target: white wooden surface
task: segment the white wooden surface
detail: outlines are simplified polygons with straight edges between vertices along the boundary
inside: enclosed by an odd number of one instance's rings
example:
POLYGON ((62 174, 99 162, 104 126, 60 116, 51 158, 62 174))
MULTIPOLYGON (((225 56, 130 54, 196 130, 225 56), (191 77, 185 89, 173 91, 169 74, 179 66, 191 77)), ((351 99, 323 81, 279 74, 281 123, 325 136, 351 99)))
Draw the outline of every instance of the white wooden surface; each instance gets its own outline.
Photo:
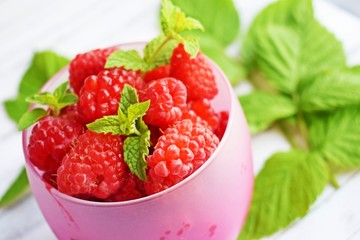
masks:
MULTIPOLYGON (((109 0, 105 1, 87 0, 72 1, 68 0, 30 0, 0 0, 0 102, 16 95, 18 83, 21 76, 28 64, 33 52, 37 50, 52 49, 69 57, 73 57, 76 53, 125 42, 146 41, 158 34, 157 14, 160 0, 109 0)), ((278 240, 293 239, 297 240, 304 239, 330 239, 351 240, 360 239, 360 174, 355 171, 338 176, 342 187, 338 190, 328 187, 313 206, 309 214, 303 219, 298 221, 289 228, 269 238, 278 240)), ((16 206, 6 209, 0 209, 0 240, 15 239, 27 240, 56 239, 42 216, 32 195, 30 195, 16 206)), ((322 0, 314 0, 316 17, 341 39, 348 57, 349 64, 360 64, 360 20, 346 12, 329 3, 322 0)), ((23 159, 20 134, 13 123, 7 119, 1 104, 0 112, 0 195, 4 192, 23 165, 23 159)), ((285 150, 289 147, 282 137, 275 132, 267 132, 253 138, 253 147, 254 163, 256 172, 260 169, 265 159, 275 151, 285 150)), ((259 10, 271 0, 257 0, 247 1, 235 0, 236 4, 241 13, 242 24, 245 29, 259 10)), ((238 90, 242 91, 245 86, 241 86, 238 90)))

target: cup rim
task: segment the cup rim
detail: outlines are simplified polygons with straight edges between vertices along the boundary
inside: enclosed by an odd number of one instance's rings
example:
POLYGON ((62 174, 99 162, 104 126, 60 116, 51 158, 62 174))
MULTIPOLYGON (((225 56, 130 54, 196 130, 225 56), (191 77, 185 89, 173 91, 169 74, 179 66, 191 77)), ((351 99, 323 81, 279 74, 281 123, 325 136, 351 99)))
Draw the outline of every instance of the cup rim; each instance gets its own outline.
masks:
MULTIPOLYGON (((180 182, 166 189, 154 194, 136 199, 116 202, 101 202, 91 201, 70 196, 61 192, 53 186, 47 191, 50 191, 59 198, 78 205, 98 207, 122 207, 146 203, 161 198, 166 195, 177 190, 190 182, 204 171, 209 165, 213 163, 215 158, 223 147, 230 134, 229 127, 227 127, 222 138, 217 147, 210 157, 199 168, 186 178, 180 182)), ((227 126, 231 126, 233 124, 234 114, 233 112, 234 104, 233 90, 228 79, 222 70, 215 62, 205 55, 206 61, 210 64, 212 69, 217 72, 216 74, 219 78, 224 80, 228 94, 225 95, 230 98, 229 117, 227 126)), ((31 134, 31 127, 22 132, 22 139, 23 151, 25 159, 25 163, 27 166, 27 171, 31 171, 45 184, 46 184, 36 167, 30 162, 28 154, 27 145, 28 134, 31 134)), ((67 72, 70 65, 67 65, 60 70, 53 76, 42 86, 41 90, 46 89, 53 81, 53 80, 58 78, 67 72)), ((130 43, 125 43, 114 46, 118 48, 127 48, 146 44, 146 42, 132 42, 130 43)), ((34 106, 31 104, 30 109, 34 106)))

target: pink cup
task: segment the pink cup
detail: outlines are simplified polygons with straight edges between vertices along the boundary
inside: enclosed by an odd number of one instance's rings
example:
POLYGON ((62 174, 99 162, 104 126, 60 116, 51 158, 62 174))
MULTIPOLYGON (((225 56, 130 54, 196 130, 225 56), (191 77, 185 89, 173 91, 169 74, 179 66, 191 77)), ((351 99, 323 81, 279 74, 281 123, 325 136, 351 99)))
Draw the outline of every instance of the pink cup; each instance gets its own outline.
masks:
MULTIPOLYGON (((96 239, 153 239, 157 240, 178 239, 217 239, 221 240, 236 239, 242 226, 248 210, 253 188, 253 174, 250 137, 244 115, 236 97, 227 79, 218 66, 209 60, 216 76, 219 93, 212 103, 216 110, 229 110, 229 122, 225 133, 218 147, 214 153, 203 166, 182 182, 162 192, 144 198, 122 202, 116 202, 108 203, 87 201, 71 197, 61 193, 42 179, 40 171, 33 166, 29 160, 27 147, 31 128, 23 132, 23 144, 26 163, 26 169, 33 193, 43 214, 54 233, 60 239, 83 239, 87 240, 96 239)), ((68 67, 58 73, 44 86, 43 90, 51 91, 62 82, 68 80, 68 67)), ((122 49, 141 49, 145 44, 139 43, 118 46, 122 49)))

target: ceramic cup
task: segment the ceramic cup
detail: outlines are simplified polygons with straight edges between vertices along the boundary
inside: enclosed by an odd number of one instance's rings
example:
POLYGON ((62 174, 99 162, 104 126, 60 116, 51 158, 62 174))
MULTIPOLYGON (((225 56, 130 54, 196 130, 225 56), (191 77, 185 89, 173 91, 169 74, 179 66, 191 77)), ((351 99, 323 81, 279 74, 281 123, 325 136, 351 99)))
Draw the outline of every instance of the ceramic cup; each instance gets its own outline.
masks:
MULTIPOLYGON (((152 239, 156 240, 177 239, 212 239, 227 240, 236 239, 244 222, 248 210, 253 188, 253 174, 250 137, 244 115, 237 99, 227 79, 217 65, 208 59, 215 74, 219 93, 211 102, 216 111, 225 110, 229 111, 229 119, 226 131, 216 150, 206 163, 186 179, 174 186, 159 193, 139 199, 121 202, 95 202, 79 199, 63 194, 42 179, 42 173, 31 164, 27 149, 31 128, 23 132, 23 144, 26 163, 26 168, 32 191, 46 220, 56 236, 60 239, 86 240, 127 239, 152 239)), ((68 68, 64 68, 47 82, 42 91, 52 91, 61 83, 68 79, 68 68)), ((143 49, 143 43, 119 45, 120 49, 143 49)))

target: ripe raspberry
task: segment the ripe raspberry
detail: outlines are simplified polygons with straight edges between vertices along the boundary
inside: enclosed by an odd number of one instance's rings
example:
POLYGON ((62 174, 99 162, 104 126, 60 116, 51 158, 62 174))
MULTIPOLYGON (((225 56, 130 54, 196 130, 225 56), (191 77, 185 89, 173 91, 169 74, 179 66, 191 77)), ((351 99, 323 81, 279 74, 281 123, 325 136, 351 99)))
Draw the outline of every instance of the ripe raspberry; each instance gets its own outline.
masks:
POLYGON ((69 71, 70 86, 71 86, 76 94, 79 94, 81 88, 86 78, 91 75, 96 75, 105 68, 104 66, 109 55, 117 49, 115 48, 108 48, 104 49, 98 49, 90 51, 85 53, 79 54, 70 62, 69 71))
POLYGON ((144 77, 144 81, 147 83, 153 80, 169 77, 170 73, 170 65, 162 65, 164 66, 160 66, 150 71, 145 73, 144 77))
POLYGON ((98 134, 87 130, 84 134, 79 137, 75 145, 71 150, 63 159, 62 163, 57 172, 58 176, 57 181, 59 191, 69 195, 88 199, 91 198, 105 199, 119 191, 119 190, 123 184, 126 173, 126 165, 123 159, 123 145, 121 137, 109 134, 98 134))
POLYGON ((119 191, 107 199, 106 200, 106 201, 113 202, 123 201, 135 199, 145 196, 144 183, 139 178, 134 175, 130 173, 127 173, 123 184, 119 191))
POLYGON ((229 116, 229 112, 225 111, 220 111, 222 112, 218 113, 219 123, 218 127, 214 130, 214 133, 219 137, 217 138, 222 139, 223 136, 225 132, 228 122, 229 116))
POLYGON ((208 127, 210 130, 211 128, 206 121, 201 118, 192 110, 189 110, 188 108, 188 110, 184 112, 182 116, 182 120, 187 119, 191 120, 194 123, 199 123, 203 125, 208 127))
POLYGON ((147 161, 149 167, 148 178, 147 182, 145 182, 145 189, 148 194, 152 194, 170 187, 184 179, 197 169, 209 158, 216 148, 219 142, 219 140, 215 134, 207 127, 199 123, 193 123, 189 118, 176 123, 173 127, 167 128, 164 133, 159 139, 152 155, 148 156, 147 161))
POLYGON ((202 99, 200 100, 190 101, 188 104, 189 109, 193 110, 199 117, 206 121, 211 128, 213 130, 214 130, 218 127, 219 123, 219 119, 217 114, 214 111, 209 100, 207 99, 202 99))
POLYGON ((176 121, 181 119, 182 112, 186 110, 186 88, 182 82, 173 78, 161 78, 163 79, 154 80, 147 84, 140 95, 141 102, 142 101, 150 100, 150 106, 145 116, 144 117, 144 121, 148 124, 164 128, 172 124, 176 121))
POLYGON ((211 68, 208 64, 203 54, 199 53, 195 58, 191 58, 189 54, 185 52, 184 47, 181 43, 174 51, 170 61, 170 76, 180 80, 184 83, 187 89, 188 93, 188 100, 193 100, 205 98, 212 99, 216 95, 218 91, 214 75, 211 68))
POLYGON ((102 71, 96 76, 90 76, 86 79, 80 92, 78 105, 78 109, 85 123, 92 122, 97 119, 107 115, 113 115, 117 113, 121 92, 125 84, 129 84, 137 89, 141 89, 144 84, 139 72, 135 72, 130 70, 126 70, 122 68, 115 68, 102 71))
POLYGON ((47 116, 41 119, 35 126, 32 131, 29 142, 28 148, 30 161, 38 168, 45 171, 56 171, 59 166, 64 155, 69 151, 74 140, 85 131, 83 125, 74 119, 65 114, 57 117, 53 116, 47 116))

